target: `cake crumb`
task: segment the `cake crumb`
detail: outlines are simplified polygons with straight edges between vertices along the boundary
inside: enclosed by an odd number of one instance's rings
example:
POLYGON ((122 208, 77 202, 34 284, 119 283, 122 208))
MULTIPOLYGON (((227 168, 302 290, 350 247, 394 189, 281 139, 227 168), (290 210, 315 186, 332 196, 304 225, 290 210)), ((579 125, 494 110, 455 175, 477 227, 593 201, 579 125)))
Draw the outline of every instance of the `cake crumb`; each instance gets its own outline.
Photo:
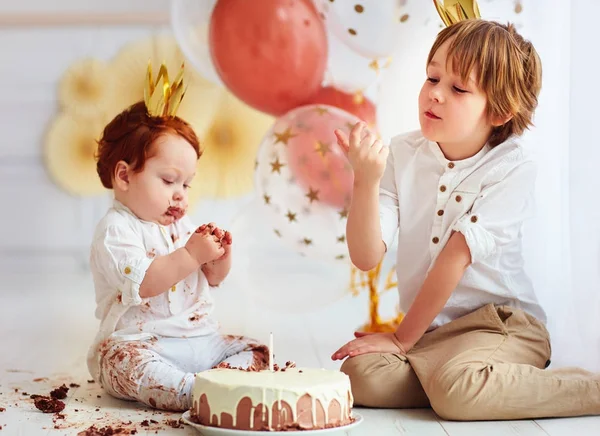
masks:
POLYGON ((57 413, 62 411, 65 407, 65 403, 55 398, 51 398, 42 396, 37 396, 34 401, 35 407, 45 413, 57 413))
POLYGON ((181 428, 183 423, 184 422, 180 419, 178 420, 170 419, 166 419, 165 422, 166 425, 168 425, 173 428, 181 428))
POLYGON ((50 396, 55 399, 64 399, 67 397, 67 393, 69 389, 64 383, 63 385, 58 388, 57 388, 50 392, 50 396))
POLYGON ((96 382, 94 381, 96 380, 90 379, 92 380, 87 380, 87 383, 91 384, 96 382))
POLYGON ((68 385, 72 388, 79 388, 80 386, 80 385, 75 383, 71 383, 68 385))

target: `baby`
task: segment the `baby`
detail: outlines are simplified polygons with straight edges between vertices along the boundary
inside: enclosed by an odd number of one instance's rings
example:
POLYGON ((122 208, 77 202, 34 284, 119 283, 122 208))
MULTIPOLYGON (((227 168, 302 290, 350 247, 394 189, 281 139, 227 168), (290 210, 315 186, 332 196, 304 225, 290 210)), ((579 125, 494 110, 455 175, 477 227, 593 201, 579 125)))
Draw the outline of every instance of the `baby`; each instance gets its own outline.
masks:
POLYGON ((218 324, 211 316, 213 305, 209 288, 218 286, 228 274, 231 266, 232 235, 211 223, 195 228, 186 214, 189 190, 201 152, 198 139, 189 124, 173 114, 173 104, 166 104, 161 112, 149 112, 149 103, 142 101, 133 105, 115 117, 105 128, 99 144, 97 159, 97 171, 103 185, 114 192, 114 203, 96 228, 91 248, 90 263, 96 294, 96 317, 101 320, 99 331, 88 353, 88 367, 92 376, 112 396, 123 399, 139 401, 155 408, 182 411, 190 408, 194 373, 221 365, 257 369, 268 367, 268 348, 246 337, 220 335, 218 324))

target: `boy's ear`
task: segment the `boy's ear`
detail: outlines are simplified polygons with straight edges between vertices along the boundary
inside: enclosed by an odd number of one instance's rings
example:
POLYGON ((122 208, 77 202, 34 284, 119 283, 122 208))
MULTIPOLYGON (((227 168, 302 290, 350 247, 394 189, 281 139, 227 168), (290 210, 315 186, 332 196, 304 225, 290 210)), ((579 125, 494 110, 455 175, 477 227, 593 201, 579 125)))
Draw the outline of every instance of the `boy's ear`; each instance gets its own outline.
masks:
POLYGON ((130 167, 127 163, 123 161, 119 161, 115 167, 115 170, 113 176, 114 181, 113 182, 113 188, 117 188, 122 191, 127 191, 129 187, 129 179, 130 167))
POLYGON ((493 117, 491 122, 492 126, 497 127, 501 126, 507 123, 513 118, 513 114, 509 114, 504 116, 499 116, 493 117))

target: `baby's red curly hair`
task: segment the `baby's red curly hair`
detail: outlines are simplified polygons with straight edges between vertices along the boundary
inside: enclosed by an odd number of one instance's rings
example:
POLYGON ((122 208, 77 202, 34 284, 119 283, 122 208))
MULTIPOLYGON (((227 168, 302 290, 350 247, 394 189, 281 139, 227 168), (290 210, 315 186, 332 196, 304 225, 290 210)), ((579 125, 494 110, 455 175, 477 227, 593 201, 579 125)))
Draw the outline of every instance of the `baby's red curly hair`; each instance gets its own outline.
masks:
POLYGON ((169 133, 181 136, 190 143, 196 153, 198 159, 201 155, 200 143, 192 127, 179 117, 156 117, 149 115, 144 102, 140 102, 134 104, 119 114, 105 127, 101 138, 98 143, 98 149, 96 154, 97 166, 97 172, 104 187, 108 189, 113 189, 113 178, 116 166, 119 161, 123 161, 129 164, 135 172, 143 171, 146 160, 152 156, 152 147, 155 141, 161 136, 169 133))

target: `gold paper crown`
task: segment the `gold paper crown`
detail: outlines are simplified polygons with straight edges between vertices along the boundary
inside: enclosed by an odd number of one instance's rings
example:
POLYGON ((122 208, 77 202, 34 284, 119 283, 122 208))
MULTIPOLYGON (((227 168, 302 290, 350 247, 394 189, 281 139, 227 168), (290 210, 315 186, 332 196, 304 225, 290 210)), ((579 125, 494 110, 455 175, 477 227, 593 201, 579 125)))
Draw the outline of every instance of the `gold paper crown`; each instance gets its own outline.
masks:
POLYGON ((185 88, 183 82, 184 64, 182 64, 179 72, 171 84, 166 65, 163 63, 160 68, 155 82, 153 80, 151 60, 149 61, 145 86, 144 89, 144 99, 147 110, 151 116, 162 117, 171 117, 175 116, 185 93, 185 88))
POLYGON ((476 0, 443 0, 443 2, 439 0, 433 0, 436 9, 442 20, 447 27, 451 25, 467 19, 477 18, 481 17, 478 5, 476 0))

